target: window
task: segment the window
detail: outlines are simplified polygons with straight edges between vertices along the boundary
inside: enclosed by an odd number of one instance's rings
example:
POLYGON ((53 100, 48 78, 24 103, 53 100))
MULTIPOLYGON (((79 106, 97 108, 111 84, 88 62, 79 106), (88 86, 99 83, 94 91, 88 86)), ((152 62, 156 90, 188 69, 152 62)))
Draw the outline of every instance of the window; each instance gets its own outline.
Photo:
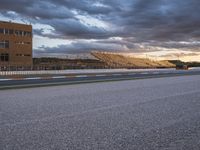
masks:
POLYGON ((5 62, 9 61, 9 54, 7 53, 4 53, 0 54, 0 61, 4 61, 2 62, 7 61, 5 62))
POLYGON ((1 54, 1 55, 0 59, 1 57, 1 61, 4 61, 4 54, 1 54))
POLYGON ((23 36, 23 31, 19 31, 19 35, 22 36, 23 36))
POLYGON ((13 34, 13 30, 11 29, 9 29, 9 34, 13 34))
POLYGON ((4 61, 4 54, 1 54, 0 56, 0 60, 3 61, 4 61))
POLYGON ((4 48, 5 46, 3 41, 0 41, 0 48, 4 48))
POLYGON ((19 36, 23 36, 30 37, 32 36, 32 33, 27 31, 15 30, 15 35, 19 36))
POLYGON ((3 55, 5 56, 5 61, 9 61, 9 55, 7 54, 3 55))
POLYGON ((7 39, 5 42, 5 48, 9 48, 9 41, 7 39))
POLYGON ((17 35, 19 35, 19 31, 17 30, 15 30, 15 35, 19 36, 17 35))
POLYGON ((9 29, 5 29, 5 34, 9 35, 7 34, 9 34, 9 29))
POLYGON ((8 29, 0 28, 0 34, 5 34, 6 35, 13 34, 13 30, 12 29, 8 29))
POLYGON ((20 56, 25 57, 23 56, 27 57, 30 57, 32 55, 28 54, 16 54, 16 56, 20 56))
POLYGON ((27 31, 24 31, 24 36, 27 36, 27 31))
POLYGON ((7 40, 2 40, 4 41, 0 41, 0 48, 9 48, 9 41, 7 40))
POLYGON ((26 35, 29 37, 31 37, 31 32, 26 32, 26 35))
POLYGON ((30 44, 32 43, 30 42, 25 42, 25 44, 29 45, 30 44))
POLYGON ((2 28, 0 28, 0 34, 4 34, 4 29, 2 28))
POLYGON ((30 45, 32 43, 30 42, 26 42, 20 41, 16 41, 15 44, 24 45, 30 45))

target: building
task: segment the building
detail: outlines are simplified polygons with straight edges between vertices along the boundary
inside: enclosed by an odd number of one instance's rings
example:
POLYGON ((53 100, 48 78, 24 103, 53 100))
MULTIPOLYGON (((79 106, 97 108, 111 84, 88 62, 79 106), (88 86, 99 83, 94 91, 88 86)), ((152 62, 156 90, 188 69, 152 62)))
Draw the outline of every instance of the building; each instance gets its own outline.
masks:
POLYGON ((6 22, 0 21, 0 67, 2 71, 2 67, 3 68, 7 70, 9 67, 9 69, 16 68, 21 67, 19 68, 27 67, 31 67, 32 65, 32 27, 31 25, 21 24, 10 22, 6 22))

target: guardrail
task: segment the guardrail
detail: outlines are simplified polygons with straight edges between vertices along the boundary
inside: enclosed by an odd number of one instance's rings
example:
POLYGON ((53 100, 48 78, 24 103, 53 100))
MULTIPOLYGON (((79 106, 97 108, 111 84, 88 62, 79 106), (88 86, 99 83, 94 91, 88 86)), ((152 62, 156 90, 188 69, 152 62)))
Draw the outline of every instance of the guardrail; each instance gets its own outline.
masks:
POLYGON ((173 68, 171 69, 93 69, 77 70, 48 70, 32 71, 0 71, 0 76, 18 75, 43 75, 60 74, 77 74, 94 73, 107 73, 124 72, 130 72, 147 71, 151 71, 155 70, 159 71, 166 70, 176 70, 173 68))
POLYGON ((58 70, 53 70, 51 71, 0 71, 0 75, 2 76, 11 75, 28 75, 39 74, 37 75, 44 74, 60 74, 65 72, 58 70))

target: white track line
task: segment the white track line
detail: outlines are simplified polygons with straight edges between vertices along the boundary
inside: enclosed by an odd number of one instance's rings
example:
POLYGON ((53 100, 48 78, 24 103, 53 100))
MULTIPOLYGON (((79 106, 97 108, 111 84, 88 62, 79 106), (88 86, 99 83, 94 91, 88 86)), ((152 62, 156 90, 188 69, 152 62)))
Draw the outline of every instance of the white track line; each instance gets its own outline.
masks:
POLYGON ((105 74, 98 74, 94 76, 98 77, 104 77, 108 75, 105 74))
POLYGON ((123 74, 112 74, 112 76, 121 76, 123 74))
POLYGON ((65 76, 55 76, 51 78, 55 79, 62 79, 67 77, 65 76))
POLYGON ((11 81, 13 79, 0 79, 0 81, 11 81))
POLYGON ((89 76, 87 75, 79 75, 75 76, 75 78, 85 78, 89 76))
POLYGON ((35 77, 31 78, 24 78, 21 80, 37 80, 42 78, 40 77, 35 77))

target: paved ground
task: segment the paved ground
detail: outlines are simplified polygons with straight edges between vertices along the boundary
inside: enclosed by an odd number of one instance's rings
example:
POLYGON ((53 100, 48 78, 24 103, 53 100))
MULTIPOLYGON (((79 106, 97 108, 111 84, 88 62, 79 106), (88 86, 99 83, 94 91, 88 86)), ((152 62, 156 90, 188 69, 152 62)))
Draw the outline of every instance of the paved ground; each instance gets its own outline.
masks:
POLYGON ((70 150, 160 150, 164 149, 181 150, 198 150, 200 147, 200 75, 195 76, 173 77, 166 78, 125 81, 72 85, 64 86, 8 90, 0 91, 0 147, 4 150, 70 150))

